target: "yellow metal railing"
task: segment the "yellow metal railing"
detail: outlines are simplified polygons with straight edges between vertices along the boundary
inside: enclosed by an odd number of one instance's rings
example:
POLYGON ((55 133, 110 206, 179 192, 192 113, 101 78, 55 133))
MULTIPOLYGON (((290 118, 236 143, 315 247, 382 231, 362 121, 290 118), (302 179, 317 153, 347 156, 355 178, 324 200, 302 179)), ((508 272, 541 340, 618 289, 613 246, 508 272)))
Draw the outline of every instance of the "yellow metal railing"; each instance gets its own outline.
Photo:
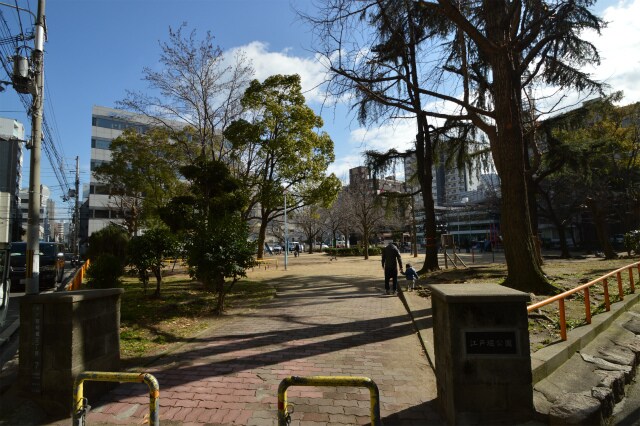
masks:
POLYGON ((131 373, 109 372, 94 372, 88 371, 79 374, 74 383, 73 394, 72 417, 74 426, 80 426, 85 424, 85 417, 90 407, 86 398, 84 398, 84 381, 124 382, 146 383, 149 388, 149 425, 159 426, 159 386, 158 382, 154 376, 148 373, 131 373))
POLYGON ((268 269, 271 264, 274 263, 277 271, 278 267, 278 259, 273 259, 257 258, 255 261, 255 265, 259 267, 263 266, 265 270, 268 269))
POLYGON ((606 311, 610 310, 609 284, 608 279, 616 276, 618 292, 621 301, 624 299, 624 291, 622 281, 622 272, 628 270, 630 292, 635 294, 635 286, 633 272, 634 268, 637 268, 639 280, 640 282, 640 261, 618 269, 580 286, 526 307, 529 313, 549 304, 557 301, 559 305, 560 333, 562 341, 567 340, 567 333, 565 303, 565 299, 570 296, 579 292, 584 292, 585 317, 586 323, 590 325, 592 316, 590 300, 590 287, 601 283, 603 287, 605 306, 606 311))
POLYGON ((290 376, 282 380, 278 388, 278 422, 279 426, 285 426, 289 424, 290 420, 290 414, 287 410, 287 388, 293 386, 325 386, 348 387, 365 387, 369 389, 370 395, 370 404, 371 426, 382 426, 380 411, 380 399, 378 387, 370 378, 349 376, 312 376, 308 377, 290 376))
POLYGON ((79 267, 71 281, 66 285, 65 290, 71 291, 73 290, 77 290, 80 288, 87 270, 90 265, 90 261, 91 260, 87 259, 80 268, 79 267))

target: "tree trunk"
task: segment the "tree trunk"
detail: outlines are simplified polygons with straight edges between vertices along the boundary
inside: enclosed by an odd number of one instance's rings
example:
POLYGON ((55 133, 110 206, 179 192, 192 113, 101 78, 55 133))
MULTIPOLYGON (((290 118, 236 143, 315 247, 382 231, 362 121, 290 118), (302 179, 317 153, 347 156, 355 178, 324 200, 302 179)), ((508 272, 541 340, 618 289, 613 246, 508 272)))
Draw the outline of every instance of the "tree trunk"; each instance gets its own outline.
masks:
MULTIPOLYGON (((496 132, 489 135, 495 165, 500 178, 502 202, 501 209, 501 229, 507 266, 507 277, 503 285, 525 292, 537 294, 552 294, 558 292, 546 279, 536 258, 529 212, 524 151, 526 147, 522 126, 522 115, 520 76, 516 70, 518 62, 513 53, 505 49, 495 49, 488 57, 493 73, 493 94, 495 106, 495 116, 502 118, 496 121, 496 132)), ((487 14, 487 37, 498 46, 510 45, 504 38, 509 34, 502 27, 508 20, 508 9, 502 1, 487 0, 484 5, 492 11, 487 14)))
POLYGON ((558 231, 561 254, 561 258, 565 258, 567 259, 571 257, 566 240, 566 233, 565 226, 561 223, 556 223, 554 222, 558 231))
POLYGON ((369 259, 368 247, 370 234, 368 227, 363 227, 363 247, 364 259, 367 260, 369 259))
POLYGON ((226 293, 224 287, 225 281, 224 276, 219 275, 214 278, 215 282, 215 287, 217 295, 217 301, 215 313, 218 315, 222 315, 224 311, 224 306, 226 293))
POLYGON ((597 237, 604 253, 606 259, 613 259, 617 258, 617 254, 611 245, 607 228, 607 224, 605 218, 605 213, 598 202, 592 198, 587 198, 586 203, 592 214, 597 237))
POLYGON ((567 258, 567 259, 571 257, 566 242, 566 232, 565 227, 563 223, 558 217, 555 212, 552 202, 547 192, 539 191, 543 198, 547 207, 547 211, 549 212, 549 218, 557 229, 560 240, 561 258, 567 258))
POLYGON ((147 294, 149 278, 148 273, 144 272, 140 274, 140 278, 142 282, 143 286, 143 294, 147 294))
MULTIPOLYGON (((261 260, 264 256, 264 248, 266 236, 267 221, 265 219, 264 214, 261 220, 258 237, 257 244, 258 244, 257 251, 257 258, 261 260)), ((284 243, 287 244, 287 242, 284 243)))
POLYGON ((427 129, 426 118, 419 122, 420 129, 416 137, 416 147, 417 169, 418 177, 422 193, 423 206, 425 215, 423 227, 425 238, 425 258, 421 272, 434 271, 439 269, 438 261, 436 225, 435 207, 433 197, 433 191, 432 187, 433 179, 432 167, 433 162, 432 145, 430 137, 427 129))
POLYGON ((162 280, 162 271, 161 267, 157 268, 153 268, 153 270, 156 280, 156 288, 154 296, 159 298, 160 296, 160 292, 162 280))
POLYGON ((433 179, 432 169, 433 163, 433 148, 429 130, 429 124, 426 115, 422 113, 421 95, 417 89, 420 85, 420 77, 418 73, 419 68, 418 64, 416 47, 418 43, 413 17, 409 21, 409 32, 410 40, 408 52, 406 59, 410 69, 409 76, 412 84, 406 88, 411 95, 413 108, 416 113, 417 134, 416 139, 416 166, 420 188, 422 192, 423 204, 425 214, 424 231, 426 242, 424 263, 421 271, 433 271, 439 269, 437 253, 435 210, 432 185, 433 179))

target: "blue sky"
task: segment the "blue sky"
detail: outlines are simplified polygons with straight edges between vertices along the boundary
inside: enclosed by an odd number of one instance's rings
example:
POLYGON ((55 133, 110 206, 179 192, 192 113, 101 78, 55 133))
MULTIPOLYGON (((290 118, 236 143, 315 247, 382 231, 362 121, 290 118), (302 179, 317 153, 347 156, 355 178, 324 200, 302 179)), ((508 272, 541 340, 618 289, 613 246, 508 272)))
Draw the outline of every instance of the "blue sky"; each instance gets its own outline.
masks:
MULTIPOLYGON (((406 148, 415 133, 410 124, 384 123, 375 128, 364 129, 350 116, 346 107, 321 109, 322 93, 314 86, 323 79, 324 68, 313 56, 309 29, 297 17, 291 5, 304 9, 311 7, 311 1, 263 0, 56 0, 47 2, 48 41, 45 45, 45 77, 47 94, 45 112, 50 124, 57 129, 57 143, 65 160, 69 181, 73 182, 76 155, 80 157, 81 183, 89 182, 89 170, 92 105, 114 107, 116 102, 124 98, 126 90, 144 90, 146 86, 141 80, 143 67, 157 67, 159 54, 158 40, 165 40, 170 26, 176 28, 185 22, 200 35, 210 30, 223 51, 242 49, 253 62, 257 78, 261 80, 273 74, 300 73, 308 104, 324 117, 324 129, 335 142, 336 162, 330 169, 341 178, 346 177, 347 169, 361 164, 361 152, 369 148, 406 148)), ((640 61, 640 30, 636 27, 640 16, 640 0, 618 3, 601 1, 595 8, 611 23, 603 36, 593 41, 600 47, 604 61, 603 66, 593 71, 597 77, 608 81, 617 89, 624 89, 627 96, 625 102, 640 101, 640 61)), ((24 123, 30 136, 30 122, 13 90, 9 88, 0 94, 0 117, 13 118, 24 123)), ((43 156, 42 182, 51 187, 61 217, 68 216, 60 199, 62 192, 55 179, 51 167, 43 156)), ((14 33, 20 31, 17 15, 11 8, 0 6, 3 13, 14 33)), ((18 5, 36 11, 36 0, 18 0, 18 5)), ((28 186, 28 153, 25 158, 23 186, 28 186)), ((24 28, 29 26, 28 15, 20 14, 24 28)), ((0 74, 0 80, 7 80, 7 76, 0 74)))

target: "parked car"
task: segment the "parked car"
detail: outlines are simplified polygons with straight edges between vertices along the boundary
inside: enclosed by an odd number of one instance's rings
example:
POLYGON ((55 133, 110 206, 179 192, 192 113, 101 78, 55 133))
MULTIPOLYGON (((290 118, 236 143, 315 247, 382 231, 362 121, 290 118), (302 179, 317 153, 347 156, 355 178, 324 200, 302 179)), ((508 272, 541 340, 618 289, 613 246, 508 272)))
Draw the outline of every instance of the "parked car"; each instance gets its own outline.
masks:
MULTIPOLYGON (((39 242, 39 285, 40 289, 53 288, 57 283, 62 282, 64 274, 65 264, 65 259, 62 244, 51 242, 39 242)), ((23 291, 25 287, 24 279, 26 278, 26 242, 12 242, 9 247, 10 255, 10 269, 11 291, 23 291)))
POLYGON ((289 242, 289 252, 293 252, 295 249, 296 243, 299 247, 300 252, 304 252, 304 244, 296 241, 292 241, 294 242, 289 242))

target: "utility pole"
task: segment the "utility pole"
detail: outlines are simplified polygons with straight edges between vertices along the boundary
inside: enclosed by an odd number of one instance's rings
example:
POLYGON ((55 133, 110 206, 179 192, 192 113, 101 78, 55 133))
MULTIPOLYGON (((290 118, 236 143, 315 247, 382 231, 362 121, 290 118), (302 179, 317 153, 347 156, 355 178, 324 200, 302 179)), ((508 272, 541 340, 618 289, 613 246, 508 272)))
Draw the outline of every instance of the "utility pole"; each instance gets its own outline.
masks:
POLYGON ((30 159, 29 204, 26 255, 27 259, 26 284, 26 294, 39 294, 39 240, 41 193, 40 165, 41 159, 42 122, 43 118, 44 80, 44 68, 45 14, 45 0, 39 0, 36 20, 34 49, 32 55, 35 83, 35 89, 33 93, 32 112, 32 143, 30 159))
POLYGON ((79 175, 79 156, 76 156, 76 168, 75 191, 75 199, 74 222, 74 236, 73 247, 74 259, 77 259, 79 255, 79 186, 80 182, 79 175))

